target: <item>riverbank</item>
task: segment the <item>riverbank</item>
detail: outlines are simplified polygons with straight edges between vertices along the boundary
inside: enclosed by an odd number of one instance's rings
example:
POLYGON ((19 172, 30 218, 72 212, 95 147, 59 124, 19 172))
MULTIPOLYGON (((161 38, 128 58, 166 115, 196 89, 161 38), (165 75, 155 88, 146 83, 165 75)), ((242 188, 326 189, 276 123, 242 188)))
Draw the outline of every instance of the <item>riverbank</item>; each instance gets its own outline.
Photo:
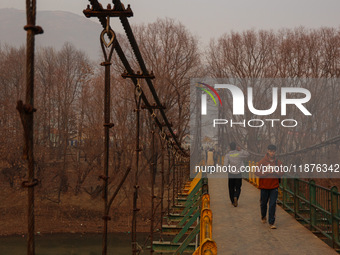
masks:
MULTIPOLYGON (((42 234, 35 237, 35 255, 64 255, 68 254, 77 255, 102 254, 102 234, 42 234)), ((122 255, 131 254, 131 234, 125 233, 108 233, 108 239, 109 241, 107 245, 108 254, 122 255)), ((0 237, 0 255, 19 255, 26 254, 27 248, 27 241, 25 236, 8 236, 4 237, 0 237)), ((144 233, 138 233, 137 236, 138 243, 143 245, 148 235, 144 233)), ((144 247, 144 253, 140 254, 149 254, 148 250, 144 247)))
MULTIPOLYGON (((101 233, 103 224, 102 216, 103 212, 103 202, 100 196, 97 198, 93 199, 86 193, 76 195, 70 194, 62 195, 59 203, 54 202, 42 197, 36 196, 35 201, 35 233, 40 234, 71 233, 101 233)), ((25 190, 21 189, 14 190, 12 189, 2 189, 1 194, 0 213, 1 217, 0 232, 0 236, 21 235, 26 235, 27 231, 27 194, 25 190)), ((131 211, 126 203, 111 207, 110 213, 111 221, 109 221, 108 231, 112 233, 119 232, 127 232, 131 231, 131 211)), ((138 218, 138 232, 149 232, 149 224, 145 217, 141 216, 145 213, 141 212, 138 218)))

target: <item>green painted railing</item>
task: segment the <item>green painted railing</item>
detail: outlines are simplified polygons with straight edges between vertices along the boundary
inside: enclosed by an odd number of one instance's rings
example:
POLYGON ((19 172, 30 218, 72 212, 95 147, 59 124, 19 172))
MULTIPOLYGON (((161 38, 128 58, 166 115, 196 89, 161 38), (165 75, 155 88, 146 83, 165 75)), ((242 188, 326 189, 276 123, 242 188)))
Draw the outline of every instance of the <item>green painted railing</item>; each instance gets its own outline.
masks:
POLYGON ((208 181, 206 177, 202 179, 202 174, 201 174, 191 182, 191 185, 187 185, 187 190, 189 187, 189 192, 185 198, 177 199, 176 205, 172 208, 176 213, 168 215, 168 218, 172 217, 174 225, 163 225, 162 227, 163 233, 172 233, 176 235, 170 240, 166 241, 153 241, 153 247, 154 251, 158 253, 170 253, 178 255, 185 253, 191 252, 191 253, 195 251, 195 247, 192 242, 200 232, 200 222, 199 220, 201 212, 201 207, 202 195, 207 192, 208 181))
POLYGON ((309 181, 293 178, 282 178, 280 183, 281 195, 278 200, 282 205, 285 210, 291 212, 297 220, 299 220, 309 225, 309 229, 315 233, 319 233, 326 237, 329 241, 328 244, 335 248, 339 248, 340 246, 339 238, 340 204, 340 194, 334 185, 331 190, 315 184, 313 180, 309 181))

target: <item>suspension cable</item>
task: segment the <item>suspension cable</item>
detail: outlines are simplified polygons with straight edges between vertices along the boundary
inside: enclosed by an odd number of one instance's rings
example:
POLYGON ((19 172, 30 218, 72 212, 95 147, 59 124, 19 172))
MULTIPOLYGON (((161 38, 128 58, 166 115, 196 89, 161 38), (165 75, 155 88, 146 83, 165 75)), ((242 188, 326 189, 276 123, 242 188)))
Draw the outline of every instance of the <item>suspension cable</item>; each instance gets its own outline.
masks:
MULTIPOLYGON (((120 19, 127 36, 132 47, 134 53, 144 75, 148 75, 148 72, 141 54, 129 23, 126 17, 119 16, 120 19)), ((170 133, 171 138, 172 137, 178 148, 184 156, 188 156, 184 149, 181 146, 177 139, 165 114, 164 109, 160 108, 160 112, 165 123, 170 133)), ((133 71, 119 44, 116 39, 116 51, 123 64, 125 68, 129 74, 133 74, 133 71)), ((151 92, 157 105, 161 107, 162 106, 159 99, 155 89, 150 78, 146 78, 146 81, 151 92)), ((98 2, 98 0, 89 0, 89 1, 93 7, 93 10, 99 10, 103 8, 98 2)), ((123 10, 122 4, 120 0, 113 0, 115 10, 123 10)), ((102 17, 98 17, 99 20, 103 27, 106 27, 106 20, 102 17)), ((150 106, 144 94, 143 93, 142 98, 146 106, 150 106)), ((162 129, 162 125, 156 117, 155 121, 160 130, 162 129)), ((136 87, 136 82, 137 82, 135 78, 131 78, 136 87)))
POLYGON ((34 113, 36 110, 34 107, 34 68, 35 34, 43 34, 43 30, 40 26, 36 26, 36 0, 26 0, 26 8, 27 24, 23 29, 27 31, 26 54, 26 90, 25 105, 20 99, 17 103, 17 109, 19 113, 24 132, 24 141, 23 158, 27 160, 28 170, 28 180, 23 182, 21 186, 28 188, 28 207, 27 213, 28 227, 27 250, 27 255, 34 255, 35 251, 34 228, 35 228, 34 209, 34 186, 38 185, 38 180, 35 179, 34 168, 34 138, 33 134, 34 122, 34 113))
MULTIPOLYGON (((313 151, 314 150, 319 149, 326 146, 337 143, 340 141, 340 135, 338 135, 324 141, 307 147, 291 152, 290 152, 279 154, 276 155, 280 157, 288 156, 305 153, 309 151, 313 151)), ((263 154, 251 151, 247 151, 251 154, 255 156, 263 156, 263 154)))
POLYGON ((152 133, 151 156, 150 169, 151 189, 151 209, 150 228, 150 238, 151 246, 150 253, 151 255, 155 252, 154 251, 152 247, 153 242, 154 226, 154 200, 155 196, 154 194, 155 174, 155 169, 157 166, 157 159, 155 159, 155 133, 154 128, 152 128, 151 133, 152 133))
POLYGON ((107 20, 106 28, 104 28, 100 35, 100 43, 103 53, 104 57, 104 61, 100 64, 105 67, 105 80, 104 103, 104 131, 105 135, 104 140, 105 140, 104 149, 104 173, 99 177, 103 180, 104 184, 102 197, 104 201, 104 213, 103 217, 104 223, 103 231, 102 248, 102 254, 105 255, 107 254, 107 244, 108 224, 108 220, 111 219, 108 214, 109 209, 108 204, 108 183, 109 175, 108 177, 109 163, 109 130, 115 125, 112 123, 110 123, 110 106, 111 102, 110 87, 110 71, 112 55, 114 49, 114 45, 115 35, 112 29, 110 29, 110 20, 108 15, 107 20), (104 37, 105 33, 107 35, 111 34, 111 40, 107 43, 104 37), (106 49, 110 50, 108 55, 106 49))
POLYGON ((138 192, 139 187, 138 184, 139 161, 139 154, 141 150, 140 147, 140 114, 141 109, 140 107, 142 91, 140 84, 140 82, 138 79, 137 85, 135 89, 135 96, 136 110, 135 108, 136 116, 136 138, 135 142, 136 146, 136 167, 134 185, 133 206, 132 228, 132 255, 136 255, 139 250, 138 248, 136 236, 137 234, 137 212, 141 209, 137 208, 138 192))

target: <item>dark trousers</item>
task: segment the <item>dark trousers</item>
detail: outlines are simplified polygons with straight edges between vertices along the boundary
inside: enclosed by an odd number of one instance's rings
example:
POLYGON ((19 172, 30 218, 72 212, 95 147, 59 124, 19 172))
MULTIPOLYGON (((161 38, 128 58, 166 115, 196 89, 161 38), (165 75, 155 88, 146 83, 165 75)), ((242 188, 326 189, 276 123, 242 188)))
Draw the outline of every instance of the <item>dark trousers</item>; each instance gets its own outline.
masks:
POLYGON ((242 180, 242 174, 229 174, 228 177, 229 177, 228 180, 229 193, 230 199, 233 204, 234 200, 234 198, 235 196, 238 200, 241 192, 242 180))
POLYGON ((278 196, 278 188, 274 188, 276 189, 261 189, 261 196, 260 200, 261 214, 262 218, 266 217, 267 211, 267 206, 269 200, 269 211, 268 209, 269 218, 268 220, 269 224, 274 224, 275 220, 276 203, 278 196))

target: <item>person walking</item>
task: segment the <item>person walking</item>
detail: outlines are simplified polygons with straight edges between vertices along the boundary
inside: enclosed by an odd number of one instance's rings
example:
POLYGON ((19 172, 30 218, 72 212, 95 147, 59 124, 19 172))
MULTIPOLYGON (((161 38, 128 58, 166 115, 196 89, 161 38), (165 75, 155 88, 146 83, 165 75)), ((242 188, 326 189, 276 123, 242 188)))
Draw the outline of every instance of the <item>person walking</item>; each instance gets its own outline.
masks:
POLYGON ((214 165, 214 152, 212 148, 210 148, 207 153, 207 164, 205 165, 212 166, 214 165))
POLYGON ((242 175, 240 171, 240 167, 243 165, 243 161, 250 155, 247 151, 243 150, 242 151, 240 147, 237 147, 235 142, 231 142, 229 146, 230 146, 230 150, 225 156, 224 161, 224 165, 228 167, 229 171, 228 174, 228 178, 229 196, 232 204, 236 207, 238 206, 238 201, 240 196, 242 183, 242 175))
POLYGON ((261 215, 261 219, 264 224, 267 220, 267 206, 269 201, 268 217, 269 215, 268 222, 271 229, 276 229, 276 226, 274 225, 275 221, 276 204, 278 196, 279 178, 281 178, 284 173, 279 171, 280 167, 275 169, 275 166, 281 166, 282 162, 275 157, 277 147, 271 143, 267 148, 267 152, 265 156, 257 164, 257 170, 254 174, 260 177, 259 182, 259 189, 261 189, 260 201, 261 215))

